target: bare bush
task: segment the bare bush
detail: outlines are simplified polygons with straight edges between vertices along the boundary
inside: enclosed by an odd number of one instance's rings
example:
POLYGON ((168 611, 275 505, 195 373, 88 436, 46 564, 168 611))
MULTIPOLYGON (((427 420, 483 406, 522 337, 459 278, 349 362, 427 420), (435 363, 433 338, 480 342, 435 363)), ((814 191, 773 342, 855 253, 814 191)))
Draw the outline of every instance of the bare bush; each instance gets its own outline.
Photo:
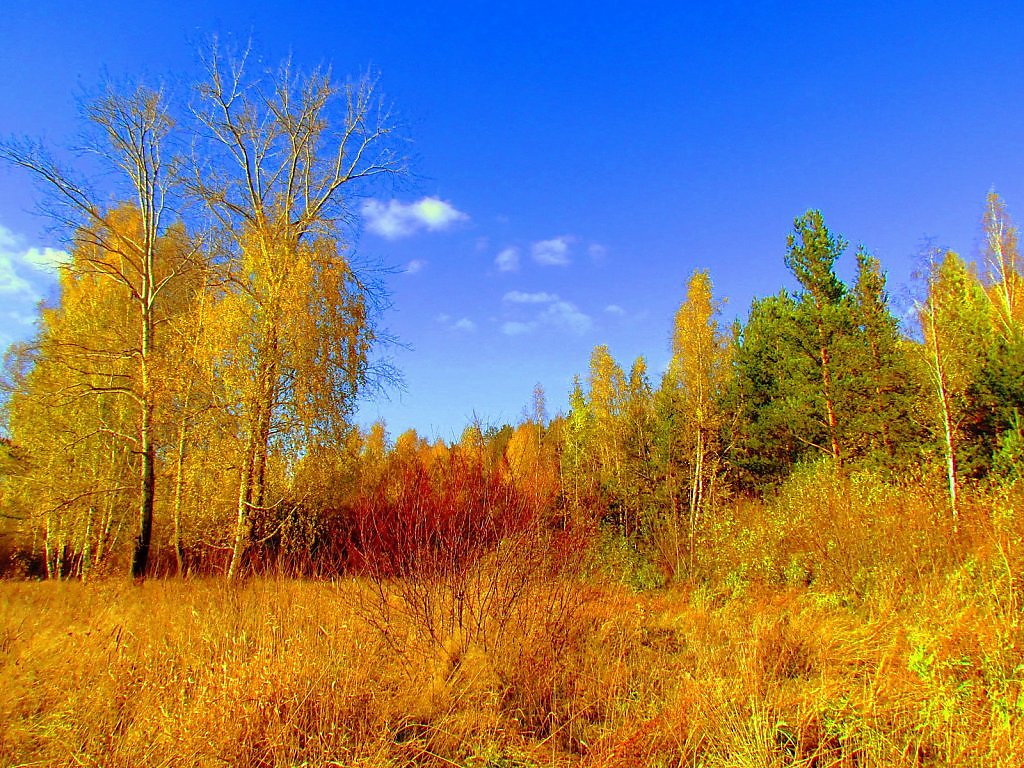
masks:
POLYGON ((362 607, 364 615, 398 647, 423 641, 446 652, 445 664, 456 660, 472 645, 484 650, 493 649, 511 625, 531 621, 550 628, 554 638, 582 601, 573 577, 579 574, 586 549, 586 537, 580 530, 550 527, 531 501, 522 495, 502 473, 456 450, 427 466, 415 457, 394 460, 389 472, 357 502, 355 510, 356 560, 371 584, 362 607))

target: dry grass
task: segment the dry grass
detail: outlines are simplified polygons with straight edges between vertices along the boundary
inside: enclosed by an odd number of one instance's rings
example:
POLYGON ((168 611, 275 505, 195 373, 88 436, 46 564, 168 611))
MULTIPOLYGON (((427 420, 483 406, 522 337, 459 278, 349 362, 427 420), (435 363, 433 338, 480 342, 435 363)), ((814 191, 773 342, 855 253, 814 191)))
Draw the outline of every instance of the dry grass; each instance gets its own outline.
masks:
MULTIPOLYGON (((680 766, 733 768, 883 766, 1019 766, 1024 764, 1024 579, 1024 526, 1020 490, 976 498, 953 535, 929 493, 804 478, 794 481, 770 503, 738 505, 706 534, 701 567, 686 584, 640 594, 618 584, 538 579, 513 601, 497 601, 470 622, 432 622, 408 605, 410 590, 385 582, 253 579, 231 587, 218 580, 70 583, 0 582, 0 766, 461 766, 465 768, 680 766)), ((442 615, 461 603, 439 592, 431 598, 442 615)))
POLYGON ((585 608, 555 644, 539 627, 520 624, 488 652, 453 638, 450 646, 412 652, 396 650, 358 617, 353 596, 360 585, 257 580, 231 589, 216 581, 125 583, 0 583, 0 762, 4 765, 157 765, 532 766, 821 766, 1020 765, 1024 758, 1020 692, 1024 639, 1016 617, 1000 620, 959 582, 960 575, 912 612, 868 616, 831 604, 807 588, 756 590, 733 600, 680 589, 641 596, 619 588, 591 589, 585 608))

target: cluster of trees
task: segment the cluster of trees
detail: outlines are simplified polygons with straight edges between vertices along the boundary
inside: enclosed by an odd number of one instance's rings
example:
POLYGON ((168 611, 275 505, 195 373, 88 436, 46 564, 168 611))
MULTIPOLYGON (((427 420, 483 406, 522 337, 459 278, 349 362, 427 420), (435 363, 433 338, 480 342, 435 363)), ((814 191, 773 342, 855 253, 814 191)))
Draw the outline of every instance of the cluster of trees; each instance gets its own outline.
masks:
POLYGON ((232 579, 247 568, 273 565, 323 574, 365 568, 384 578, 480 558, 510 536, 547 531, 537 540, 559 541, 557 533, 601 525, 654 546, 671 574, 685 574, 699 555, 700 531, 726 499, 776 487, 801 463, 823 460, 839 474, 859 465, 925 484, 941 481, 955 525, 963 482, 1013 482, 1024 464, 1024 274, 1015 229, 1000 198, 990 193, 983 216, 986 250, 980 271, 950 251, 930 253, 912 329, 906 333, 892 313, 881 263, 862 248, 856 252, 856 278, 847 286, 834 269, 849 247, 813 210, 795 220, 784 259, 801 287, 754 301, 745 322, 723 328, 709 273, 694 271, 674 321, 670 363, 655 387, 642 357, 625 372, 604 345, 593 349, 588 375, 573 382, 568 413, 549 420, 541 388, 518 426, 469 425, 458 443, 427 442, 410 430, 390 444, 383 423, 363 432, 350 421, 357 393, 390 374, 373 363, 375 294, 350 261, 349 198, 368 181, 403 170, 390 138, 392 127, 369 80, 338 86, 324 73, 248 77, 243 60, 226 60, 214 49, 186 118, 174 115, 160 91, 108 92, 88 109, 106 171, 124 182, 109 203, 32 142, 0 144, 0 156, 32 173, 49 190, 52 216, 74 233, 69 264, 61 271, 60 302, 44 310, 36 339, 9 351, 6 364, 5 440, 0 447, 0 505, 15 557, 53 578, 128 567, 137 578, 151 571, 219 570, 232 579))
POLYGON ((142 86, 126 94, 109 88, 85 113, 96 142, 82 150, 106 180, 99 193, 33 141, 8 141, 0 146, 0 158, 28 170, 45 189, 52 218, 72 233, 71 262, 61 271, 60 304, 44 310, 36 339, 9 352, 5 373, 7 391, 2 500, 5 518, 20 521, 48 575, 85 574, 130 552, 131 572, 139 578, 150 568, 154 518, 166 524, 159 542, 183 569, 188 543, 207 542, 225 553, 228 576, 237 575, 257 520, 282 504, 274 480, 294 473, 296 464, 345 439, 356 392, 382 374, 369 356, 375 339, 374 291, 355 270, 348 255, 350 200, 368 181, 403 170, 391 136, 393 126, 370 78, 339 85, 326 72, 297 73, 286 63, 274 74, 249 74, 245 55, 225 58, 214 46, 186 113, 174 114, 163 92, 142 86))
POLYGON ((866 466, 899 479, 944 487, 955 525, 961 483, 1016 481, 1024 458, 1024 276, 1013 225, 995 193, 988 198, 984 220, 987 247, 982 274, 951 252, 930 254, 916 311, 916 333, 905 334, 892 312, 879 260, 860 248, 853 285, 843 284, 834 268, 848 247, 813 210, 795 220, 784 259, 801 287, 754 301, 745 323, 723 328, 708 272, 694 271, 673 325, 671 361, 655 388, 642 357, 626 373, 603 344, 593 350, 588 375, 573 382, 568 413, 549 420, 539 385, 529 412, 516 427, 468 425, 458 443, 428 442, 410 429, 391 443, 381 423, 364 432, 346 419, 356 390, 365 383, 372 332, 363 288, 326 232, 282 246, 276 238, 309 230, 294 213, 274 230, 258 200, 225 185, 221 194, 195 184, 212 208, 229 200, 240 221, 223 211, 217 251, 175 224, 153 238, 148 279, 135 249, 145 241, 145 217, 136 206, 120 206, 104 214, 103 227, 79 229, 73 263, 63 276, 61 305, 45 312, 38 340, 12 355, 4 508, 23 520, 51 575, 86 572, 115 558, 130 505, 141 507, 133 558, 136 574, 154 514, 161 523, 164 563, 236 574, 245 566, 274 565, 324 574, 366 567, 385 576, 480 556, 507 536, 541 528, 550 532, 599 524, 654 546, 665 569, 678 576, 693 567, 703 525, 730 496, 765 493, 802 463, 825 460, 839 473, 866 466), (155 297, 146 311, 146 279, 155 297))
POLYGON ((836 276, 837 261, 849 250, 846 241, 827 227, 820 212, 810 211, 795 220, 784 257, 800 288, 755 300, 745 322, 723 328, 709 273, 694 271, 673 325, 670 363, 655 386, 642 357, 626 371, 603 344, 593 349, 588 374, 573 381, 568 414, 545 418, 542 391, 535 392, 535 408, 517 427, 484 430, 470 426, 458 445, 428 444, 409 432, 399 437, 389 461, 416 456, 423 467, 435 467, 440 458, 473 450, 485 466, 508 477, 519 496, 529 495, 534 515, 556 528, 577 521, 595 521, 653 549, 669 575, 686 574, 699 556, 702 531, 722 505, 741 495, 764 495, 784 482, 800 465, 825 461, 838 476, 864 468, 893 482, 927 486, 947 495, 950 521, 956 527, 963 483, 1015 483, 1024 465, 1024 297, 1024 266, 1017 251, 1016 230, 996 193, 987 198, 984 217, 986 250, 980 271, 953 252, 928 252, 918 299, 903 325, 893 314, 880 261, 862 248, 855 251, 856 273, 850 286, 836 276))
POLYGON ((694 272, 674 322, 671 361, 656 390, 649 383, 643 358, 634 361, 628 378, 602 345, 593 350, 587 390, 577 380, 565 424, 561 458, 563 492, 571 504, 594 505, 611 513, 626 534, 635 528, 669 548, 663 560, 676 569, 692 562, 696 533, 709 509, 732 493, 762 493, 784 481, 801 462, 827 460, 839 473, 864 466, 899 480, 930 484, 942 477, 954 526, 959 514, 960 486, 966 482, 1014 482, 1024 466, 1024 296, 1024 266, 1018 253, 1016 230, 997 194, 989 194, 983 219, 986 247, 982 274, 953 252, 930 252, 909 334, 891 312, 884 273, 878 260, 862 248, 856 251, 856 278, 851 286, 838 278, 834 267, 849 245, 827 227, 819 211, 810 211, 795 220, 784 260, 801 287, 754 301, 746 322, 723 331, 707 272, 694 272))

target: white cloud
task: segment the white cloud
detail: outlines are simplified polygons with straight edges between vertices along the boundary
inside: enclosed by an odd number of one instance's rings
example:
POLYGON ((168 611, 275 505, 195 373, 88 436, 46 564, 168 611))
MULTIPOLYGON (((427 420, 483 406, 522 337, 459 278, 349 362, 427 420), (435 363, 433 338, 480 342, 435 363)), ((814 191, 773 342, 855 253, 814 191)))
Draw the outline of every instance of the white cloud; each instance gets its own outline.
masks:
POLYGON ((588 247, 588 254, 594 261, 601 261, 607 256, 607 249, 605 246, 598 243, 591 243, 588 247))
POLYGON ((410 236, 421 230, 438 231, 447 229, 456 222, 468 220, 468 215, 458 210, 448 202, 434 197, 425 197, 414 203, 402 203, 396 200, 385 202, 373 199, 364 202, 361 211, 366 223, 367 230, 387 239, 397 239, 410 236))
POLYGON ((449 203, 434 197, 426 197, 412 205, 415 217, 431 230, 445 229, 454 222, 469 219, 466 214, 457 210, 449 203))
POLYGON ((24 326, 33 326, 38 319, 37 315, 30 313, 14 310, 3 313, 3 317, 10 320, 15 323, 24 326))
POLYGON ((436 316, 436 321, 447 329, 467 333, 471 333, 476 331, 476 326, 475 322, 468 318, 464 317, 457 320, 453 321, 450 315, 443 313, 436 316))
POLYGON ((502 250, 495 258, 495 264, 500 272, 513 272, 518 270, 519 266, 519 252, 517 248, 513 247, 509 247, 502 250))
POLYGON ((604 311, 609 314, 621 317, 626 315, 626 311, 620 306, 616 304, 611 304, 605 307, 604 311))
POLYGON ((71 255, 63 250, 46 247, 42 248, 31 248, 24 252, 24 261, 39 271, 51 274, 56 274, 60 267, 69 264, 71 260, 71 255))
POLYGON ((580 335, 590 330, 593 324, 591 318, 580 310, 575 304, 561 299, 558 295, 544 292, 528 293, 517 291, 510 291, 503 296, 503 301, 513 304, 529 305, 534 304, 545 305, 533 319, 528 321, 510 321, 503 324, 501 329, 504 334, 512 336, 525 334, 547 328, 580 335))
POLYGON ((21 244, 21 240, 11 231, 2 225, 0 225, 0 252, 9 252, 14 250, 21 244))
POLYGON ((592 326, 591 318, 577 308, 574 304, 564 301, 557 301, 544 310, 539 319, 543 324, 548 325, 580 335, 588 331, 592 326))
POLYGON ((411 275, 421 272, 426 265, 425 260, 413 259, 405 266, 404 273, 411 275))
POLYGON ((533 243, 531 247, 531 255, 535 262, 544 266, 567 266, 570 262, 569 249, 574 239, 570 236, 560 236, 554 238, 533 243))
POLYGON ((38 282, 42 277, 46 283, 55 278, 58 267, 70 261, 70 254, 62 250, 46 247, 41 248, 26 247, 22 238, 0 224, 0 294, 34 304, 41 298, 38 282))
POLYGON ((0 354, 11 343, 22 341, 29 337, 38 318, 38 304, 56 287, 57 267, 69 261, 70 255, 60 249, 28 247, 23 238, 0 224, 0 309, 0 354))
POLYGON ((15 267, 13 254, 6 252, 0 251, 0 295, 21 295, 26 296, 34 293, 29 282, 19 275, 15 267))
POLYGON ((529 304, 544 303, 549 303, 557 301, 559 297, 555 294, 540 292, 529 293, 518 291, 509 291, 503 297, 503 301, 511 303, 529 304))

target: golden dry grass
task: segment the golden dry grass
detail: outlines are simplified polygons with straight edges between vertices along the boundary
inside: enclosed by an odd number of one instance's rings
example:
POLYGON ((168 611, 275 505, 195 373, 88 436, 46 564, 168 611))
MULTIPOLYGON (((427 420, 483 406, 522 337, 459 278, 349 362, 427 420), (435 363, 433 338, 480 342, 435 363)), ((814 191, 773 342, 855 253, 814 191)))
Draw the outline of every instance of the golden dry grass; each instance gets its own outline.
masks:
MULTIPOLYGON (((843 483, 812 474, 796 479, 766 504, 742 503, 722 512, 702 535, 700 561, 687 582, 640 593, 601 577, 609 568, 583 569, 587 580, 480 572, 472 582, 498 599, 461 602, 431 591, 432 617, 425 614, 417 592, 394 583, 252 579, 233 586, 212 578, 181 581, 0 582, 0 766, 460 766, 464 768, 682 766, 707 768, 980 766, 1024 766, 1024 488, 976 494, 954 533, 937 496, 919 488, 892 489, 862 478, 843 483), (472 606, 470 619, 451 621, 458 606, 472 606)), ((485 568, 534 568, 526 557, 493 560, 485 568)))
POLYGON ((873 614, 837 605, 805 587, 753 588, 739 598, 681 588, 639 595, 618 587, 590 588, 586 602, 557 648, 537 627, 518 625, 501 644, 486 651, 452 637, 448 644, 393 646, 360 619, 359 584, 264 580, 229 587, 218 581, 123 583, 0 583, 0 762, 4 765, 465 766, 471 768, 546 765, 617 766, 1020 766, 1024 760, 1020 691, 1024 641, 1017 616, 996 616, 957 573, 911 610, 873 614))

